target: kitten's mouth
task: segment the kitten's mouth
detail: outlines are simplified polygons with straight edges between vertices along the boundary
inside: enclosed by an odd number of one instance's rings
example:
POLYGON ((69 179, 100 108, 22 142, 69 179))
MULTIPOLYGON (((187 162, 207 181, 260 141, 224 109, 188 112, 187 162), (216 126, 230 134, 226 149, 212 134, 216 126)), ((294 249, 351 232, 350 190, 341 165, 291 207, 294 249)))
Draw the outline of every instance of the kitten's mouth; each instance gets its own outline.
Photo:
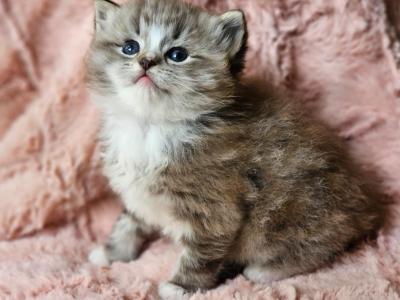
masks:
POLYGON ((135 79, 135 84, 137 84, 139 83, 145 86, 154 87, 156 87, 156 85, 153 80, 148 73, 144 72, 144 73, 137 77, 136 81, 135 79))

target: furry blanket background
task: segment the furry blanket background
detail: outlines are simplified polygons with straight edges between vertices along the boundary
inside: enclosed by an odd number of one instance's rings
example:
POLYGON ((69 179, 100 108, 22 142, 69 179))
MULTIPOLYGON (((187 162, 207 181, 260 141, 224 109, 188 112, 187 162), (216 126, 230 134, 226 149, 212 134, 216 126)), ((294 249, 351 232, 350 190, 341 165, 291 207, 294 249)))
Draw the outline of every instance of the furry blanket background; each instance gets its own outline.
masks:
MULTIPOLYGON (((98 148, 95 140, 99 122, 98 113, 88 98, 84 82, 84 56, 92 34, 93 14, 93 0, 1 0, 0 5, 0 240, 0 299, 157 299, 156 287, 159 282, 168 278, 177 260, 180 249, 165 239, 157 241, 136 261, 127 264, 115 263, 109 268, 101 269, 88 264, 86 256, 95 243, 103 241, 120 209, 101 174, 98 148)), ((312 274, 299 276, 268 286, 252 284, 241 276, 203 295, 197 294, 194 299, 400 299, 400 10, 398 0, 385 3, 379 0, 195 0, 196 4, 220 11, 230 8, 242 8, 248 17, 250 36, 247 74, 256 74, 277 85, 286 87, 306 110, 320 118, 345 140, 354 158, 366 171, 375 173, 381 182, 390 208, 390 215, 377 240, 362 244, 356 252, 346 254, 335 263, 312 274)))

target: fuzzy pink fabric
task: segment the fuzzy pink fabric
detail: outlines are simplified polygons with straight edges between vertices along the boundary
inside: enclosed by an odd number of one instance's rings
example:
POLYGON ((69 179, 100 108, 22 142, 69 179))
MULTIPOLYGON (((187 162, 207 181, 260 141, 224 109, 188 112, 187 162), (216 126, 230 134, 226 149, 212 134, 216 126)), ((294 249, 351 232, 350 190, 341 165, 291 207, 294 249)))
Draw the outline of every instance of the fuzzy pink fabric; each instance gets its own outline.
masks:
MULTIPOLYGON (((119 207, 100 172, 99 154, 95 139, 99 121, 98 113, 88 98, 84 82, 84 58, 92 33, 93 4, 91 0, 1 0, 0 8, 0 240, 0 299, 157 299, 157 283, 167 279, 177 260, 180 249, 164 238, 156 242, 137 260, 127 264, 115 263, 109 268, 100 269, 87 263, 86 256, 95 243, 103 241, 118 213, 119 207)), ((243 8, 248 18, 250 35, 247 73, 260 75, 278 85, 288 88, 305 109, 329 124, 345 140, 355 159, 367 170, 376 173, 389 199, 390 215, 376 241, 363 245, 356 252, 346 254, 334 264, 314 273, 287 279, 270 286, 252 284, 241 276, 203 295, 194 295, 192 299, 400 299, 400 131, 400 41, 400 11, 397 0, 387 0, 389 19, 382 0, 194 0, 197 4, 221 11, 230 8, 243 8)))

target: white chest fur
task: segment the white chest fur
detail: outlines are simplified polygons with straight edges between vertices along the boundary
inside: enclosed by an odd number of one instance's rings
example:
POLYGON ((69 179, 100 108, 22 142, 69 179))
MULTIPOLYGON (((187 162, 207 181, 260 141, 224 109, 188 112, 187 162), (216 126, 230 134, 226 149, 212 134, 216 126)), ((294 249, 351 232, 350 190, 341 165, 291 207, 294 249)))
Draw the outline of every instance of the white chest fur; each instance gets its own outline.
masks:
POLYGON ((185 129, 169 124, 158 125, 145 123, 134 119, 109 117, 103 126, 102 135, 105 145, 104 157, 105 171, 113 188, 121 197, 127 209, 142 219, 148 224, 159 228, 165 233, 178 240, 182 235, 190 235, 190 226, 174 217, 171 199, 165 194, 154 194, 149 191, 149 187, 156 183, 159 172, 168 164, 169 160, 166 147, 172 147, 182 139, 187 140, 185 129))

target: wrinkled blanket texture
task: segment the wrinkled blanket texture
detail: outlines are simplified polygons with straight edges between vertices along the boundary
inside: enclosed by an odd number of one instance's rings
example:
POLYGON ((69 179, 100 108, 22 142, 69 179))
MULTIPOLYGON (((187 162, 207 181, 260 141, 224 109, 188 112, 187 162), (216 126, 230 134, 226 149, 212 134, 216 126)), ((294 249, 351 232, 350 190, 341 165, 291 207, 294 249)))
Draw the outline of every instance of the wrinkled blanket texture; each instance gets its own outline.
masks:
MULTIPOLYGON (((0 0, 0 299, 157 299, 157 285, 168 278, 176 263, 181 249, 165 238, 152 243, 138 260, 128 263, 114 263, 110 268, 99 268, 88 264, 86 256, 93 246, 104 241, 120 209, 117 197, 111 193, 106 181, 101 174, 101 163, 96 135, 99 127, 99 115, 86 90, 84 58, 93 32, 93 0, 0 0)), ((333 264, 310 274, 301 275, 269 285, 254 284, 239 276, 204 294, 197 293, 191 299, 400 299, 400 285, 400 12, 398 0, 384 2, 376 0, 192 0, 197 4, 218 12, 239 7, 245 11, 249 25, 249 48, 246 76, 253 75, 287 90, 304 110, 320 119, 344 140, 353 158, 367 174, 373 173, 383 190, 382 202, 389 207, 389 214, 376 239, 363 243, 356 250, 341 257, 333 264)))

